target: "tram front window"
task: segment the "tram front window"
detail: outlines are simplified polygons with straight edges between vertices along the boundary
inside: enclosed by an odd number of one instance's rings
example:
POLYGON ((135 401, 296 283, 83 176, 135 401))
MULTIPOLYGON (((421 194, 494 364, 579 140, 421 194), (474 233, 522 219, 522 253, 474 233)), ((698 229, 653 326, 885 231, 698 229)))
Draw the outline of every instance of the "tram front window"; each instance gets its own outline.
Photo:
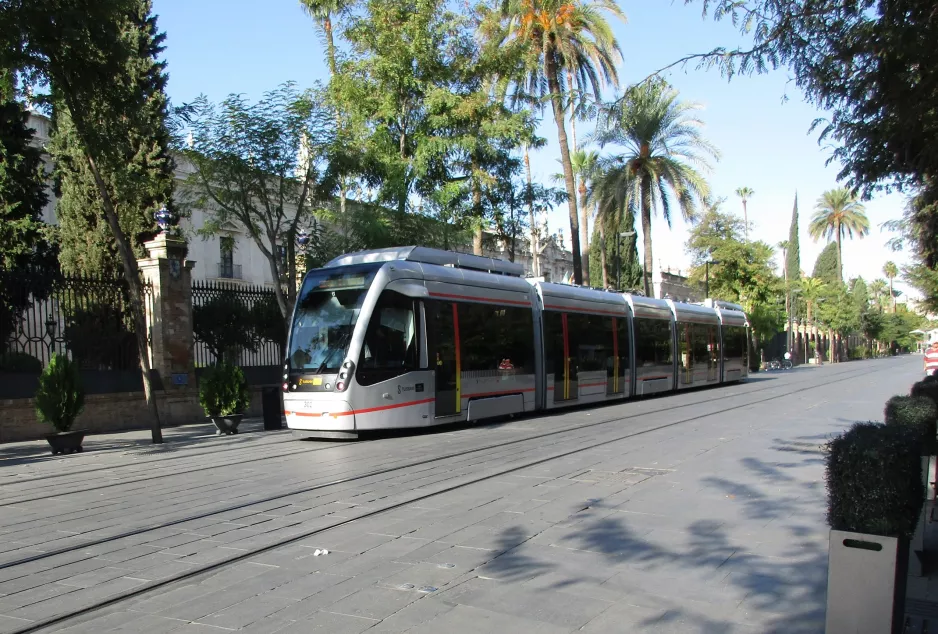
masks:
POLYGON ((310 373, 337 373, 344 359, 369 285, 378 266, 370 266, 364 269, 358 267, 333 271, 324 271, 307 277, 298 299, 290 340, 288 362, 292 370, 310 373))

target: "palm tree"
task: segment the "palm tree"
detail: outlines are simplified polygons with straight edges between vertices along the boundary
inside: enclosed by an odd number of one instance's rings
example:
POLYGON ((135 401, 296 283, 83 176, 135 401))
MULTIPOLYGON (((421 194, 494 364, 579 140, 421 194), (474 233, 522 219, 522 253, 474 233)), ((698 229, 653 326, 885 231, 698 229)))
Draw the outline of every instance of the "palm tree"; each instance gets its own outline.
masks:
POLYGON ((627 92, 625 97, 606 111, 598 125, 597 138, 602 145, 613 144, 626 150, 603 161, 603 175, 596 185, 607 197, 617 195, 621 204, 633 209, 639 209, 644 242, 644 292, 651 297, 650 278, 653 268, 651 225, 652 215, 659 209, 670 227, 673 195, 685 220, 690 221, 696 217, 696 203, 709 199, 710 189, 704 178, 692 165, 707 167, 706 156, 718 157, 719 153, 700 133, 701 122, 690 113, 699 107, 695 104, 678 101, 678 92, 663 82, 647 82, 627 92))
POLYGON ((754 195, 755 191, 748 187, 739 187, 735 192, 741 199, 744 211, 745 235, 747 243, 748 241, 748 220, 747 205, 748 199, 754 195))
POLYGON ((893 289, 893 280, 898 274, 898 269, 895 263, 891 261, 888 261, 884 264, 883 271, 889 281, 889 293, 892 303, 892 310, 894 314, 896 311, 896 306, 895 295, 893 289))
POLYGON ((884 299, 887 294, 890 293, 887 282, 882 279, 877 279, 870 282, 868 286, 868 291, 871 298, 882 313, 883 311, 884 299))
MULTIPOLYGON (((581 240, 580 244, 582 257, 583 283, 589 285, 590 281, 590 275, 588 255, 588 243, 582 231, 588 222, 588 194, 599 171, 599 156, 595 151, 577 150, 571 153, 571 162, 577 186, 578 201, 581 223, 581 240)), ((556 181, 564 181, 564 174, 553 174, 552 179, 556 181)))
POLYGON ((811 277, 803 279, 800 283, 800 294, 806 305, 806 320, 811 323, 812 317, 812 310, 826 290, 826 286, 820 278, 811 277))
POLYGON ((501 38, 501 45, 508 48, 520 48, 524 58, 531 61, 519 82, 532 95, 545 95, 549 97, 557 130, 565 183, 571 232, 574 280, 578 285, 583 283, 576 186, 565 126, 564 84, 561 80, 563 71, 569 71, 579 88, 589 87, 598 100, 603 83, 619 85, 615 65, 621 58, 621 51, 603 11, 624 20, 624 15, 614 0, 502 0, 501 15, 509 23, 501 38))
POLYGON ((310 16, 317 20, 325 38, 327 57, 331 78, 337 74, 337 63, 332 20, 335 16, 347 10, 354 0, 300 0, 300 4, 310 16))
POLYGON ((824 236, 829 242, 833 238, 837 244, 837 271, 839 280, 843 280, 842 253, 842 239, 845 233, 851 240, 856 233, 860 239, 869 233, 869 221, 865 214, 865 208, 851 191, 845 188, 839 188, 825 192, 818 200, 815 207, 816 211, 811 220, 809 227, 809 233, 815 241, 824 236))

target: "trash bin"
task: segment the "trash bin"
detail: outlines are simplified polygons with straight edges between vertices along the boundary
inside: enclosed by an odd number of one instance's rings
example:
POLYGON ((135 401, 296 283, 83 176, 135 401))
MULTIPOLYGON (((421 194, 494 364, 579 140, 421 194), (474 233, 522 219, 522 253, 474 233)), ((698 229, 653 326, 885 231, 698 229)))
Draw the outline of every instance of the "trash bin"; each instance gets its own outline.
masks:
POLYGON ((262 390, 262 406, 264 425, 264 430, 278 430, 282 428, 282 410, 280 390, 276 387, 264 387, 262 390))

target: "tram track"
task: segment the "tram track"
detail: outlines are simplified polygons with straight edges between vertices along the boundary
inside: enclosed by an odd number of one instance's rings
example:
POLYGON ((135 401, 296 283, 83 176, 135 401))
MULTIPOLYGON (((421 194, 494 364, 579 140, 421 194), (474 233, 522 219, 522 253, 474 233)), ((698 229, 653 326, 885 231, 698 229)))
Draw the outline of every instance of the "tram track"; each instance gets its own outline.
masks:
MULTIPOLYGON (((165 473, 151 474, 133 479, 127 479, 83 488, 83 492, 97 491, 115 487, 139 483, 150 482, 158 478, 168 478, 233 466, 280 459, 332 449, 337 444, 331 443, 324 446, 319 446, 291 451, 286 451, 240 460, 197 467, 165 473)), ((54 474, 9 482, 0 482, 0 487, 49 479, 72 478, 76 475, 86 475, 90 473, 105 472, 128 467, 164 462, 164 460, 150 460, 142 462, 100 467, 95 469, 87 469, 65 474, 54 474)), ((673 405, 649 411, 587 424, 587 426, 606 424, 662 411, 668 411, 705 404, 726 398, 725 390, 733 386, 722 386, 715 389, 721 392, 709 398, 688 403, 673 405)), ((543 417, 557 416, 569 412, 588 408, 600 411, 605 406, 612 406, 638 402, 629 398, 610 402, 587 404, 578 408, 532 412, 528 415, 543 417)), ((29 503, 61 497, 62 491, 29 497, 0 499, 0 506, 29 503)), ((527 438, 532 439, 575 430, 584 426, 574 426, 527 438)), ((681 393, 670 392, 654 396, 655 399, 663 399, 675 396, 681 393)), ((271 443, 272 445, 293 443, 289 441, 271 443)), ((199 456, 193 455, 179 458, 193 459, 199 456)), ((743 387, 755 385, 751 383, 738 384, 743 387)), ((521 442, 526 438, 509 442, 521 442)), ((758 391, 758 387, 748 392, 758 391)), ((428 433, 435 433, 431 428, 428 433)), ((248 449, 243 446, 237 449, 248 449)))
MULTIPOLYGON (((72 611, 50 617, 16 630, 12 634, 25 634, 42 630, 169 586, 214 572, 284 546, 372 517, 483 482, 613 443, 636 437, 790 396, 808 390, 819 389, 879 371, 881 367, 858 372, 842 372, 831 380, 806 386, 801 381, 792 389, 719 409, 695 414, 678 420, 619 435, 529 460, 444 486, 443 488, 412 496, 365 512, 354 517, 340 520, 280 539, 273 543, 254 548, 217 562, 206 564, 159 581, 154 581, 98 601, 72 611)), ((488 446, 436 457, 419 462, 343 479, 314 487, 316 489, 432 463, 497 447, 504 447, 507 443, 488 446)), ((512 441, 513 444, 595 427, 636 416, 618 417, 512 441)), ((674 408, 664 408, 656 411, 661 412, 674 408)), ((87 548, 88 543, 75 548, 87 548)), ((443 478, 450 481, 458 476, 443 478)), ((647 415, 653 412, 643 412, 638 415, 647 415)), ((121 538, 116 536, 105 541, 121 538)))
MULTIPOLYGON (((581 424, 523 437, 457 451, 419 460, 396 464, 281 492, 276 494, 187 515, 176 519, 133 529, 18 559, 0 563, 1 570, 141 535, 150 532, 278 501, 340 485, 353 483, 410 469, 433 465, 440 462, 554 437, 646 416, 692 407, 697 407, 724 399, 729 395, 723 394, 715 397, 581 424)), ((700 418, 750 406, 797 393, 806 388, 796 387, 790 391, 708 413, 687 418, 657 429, 692 421, 700 418)), ((848 371, 837 375, 836 379, 820 385, 811 385, 810 389, 850 379, 877 371, 877 368, 858 372, 848 371)), ((61 495, 51 495, 23 500, 2 502, 6 506, 50 499, 61 495)), ((745 396, 771 388, 759 386, 742 394, 737 393, 731 396, 745 396)), ((812 381, 798 381, 797 386, 801 386, 812 381)), ((14 528, 15 524, 8 524, 3 528, 14 528)), ((627 434, 620 439, 632 437, 627 434)), ((118 484, 128 484, 132 482, 126 481, 118 484)))

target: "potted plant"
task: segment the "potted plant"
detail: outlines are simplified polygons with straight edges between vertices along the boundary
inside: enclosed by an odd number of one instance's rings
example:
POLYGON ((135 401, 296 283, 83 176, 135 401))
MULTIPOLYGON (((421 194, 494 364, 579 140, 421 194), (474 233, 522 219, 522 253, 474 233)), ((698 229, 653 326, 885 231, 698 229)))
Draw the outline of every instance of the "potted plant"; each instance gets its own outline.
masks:
POLYGON ((61 453, 81 452, 85 431, 71 431, 72 425, 84 407, 84 394, 77 365, 64 355, 55 354, 40 376, 35 398, 36 413, 39 420, 52 425, 56 432, 46 436, 54 455, 61 453))
POLYGON ((209 369, 201 379, 199 397, 200 403, 206 414, 217 428, 217 434, 236 434, 243 415, 243 410, 250 404, 250 392, 241 369, 234 365, 224 361, 209 369))
POLYGON ((897 425, 905 427, 920 438, 922 455, 933 455, 936 438, 936 423, 938 423, 938 407, 934 401, 924 396, 915 395, 911 396, 893 396, 886 404, 884 415, 886 425, 897 425))
POLYGON ((871 423, 857 423, 849 431, 829 442, 826 463, 826 476, 828 492, 828 522, 831 528, 830 539, 826 634, 901 632, 909 558, 909 540, 915 532, 922 506, 924 489, 921 476, 920 437, 902 426, 871 423))

